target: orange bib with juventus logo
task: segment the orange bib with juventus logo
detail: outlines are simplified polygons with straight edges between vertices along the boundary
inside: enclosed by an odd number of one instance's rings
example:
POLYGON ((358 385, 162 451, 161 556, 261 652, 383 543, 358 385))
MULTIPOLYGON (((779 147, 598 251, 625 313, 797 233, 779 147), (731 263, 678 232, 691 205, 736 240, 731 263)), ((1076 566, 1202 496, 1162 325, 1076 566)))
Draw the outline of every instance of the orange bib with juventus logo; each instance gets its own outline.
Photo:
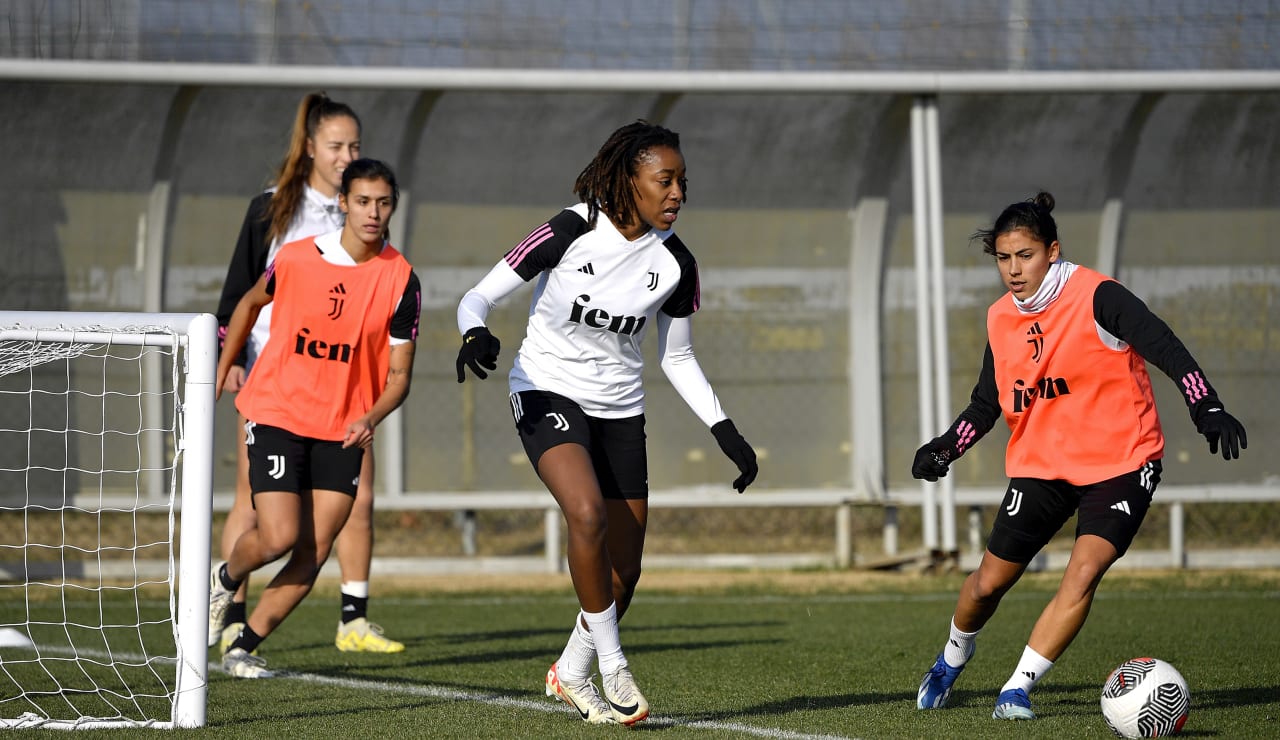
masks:
POLYGON ((284 245, 274 261, 275 292, 268 340, 235 404, 247 420, 285 429, 302 437, 338 441, 344 438, 347 425, 367 412, 385 389, 390 357, 390 323, 413 269, 398 251, 387 244, 375 258, 358 265, 334 265, 322 258, 313 237, 284 245))
POLYGON ((1083 267, 1077 267, 1055 301, 1035 315, 1019 313, 1011 294, 1004 294, 988 311, 987 330, 995 364, 995 377, 1004 418, 1012 431, 1006 454, 1006 473, 1010 478, 1023 477, 1065 481, 1082 486, 1134 471, 1144 463, 1162 457, 1164 442, 1145 361, 1130 346, 1107 333, 1095 321, 1093 303, 1096 286, 1111 278, 1083 267))

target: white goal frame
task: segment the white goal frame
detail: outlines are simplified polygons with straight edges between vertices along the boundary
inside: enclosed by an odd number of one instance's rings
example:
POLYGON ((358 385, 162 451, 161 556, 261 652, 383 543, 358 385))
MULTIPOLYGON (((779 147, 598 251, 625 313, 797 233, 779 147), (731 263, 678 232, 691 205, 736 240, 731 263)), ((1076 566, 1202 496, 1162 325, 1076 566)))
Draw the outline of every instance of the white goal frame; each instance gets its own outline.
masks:
MULTIPOLYGON (((208 671, 207 642, 212 506, 214 395, 217 355, 217 321, 211 314, 0 311, 0 339, 60 343, 165 346, 175 349, 174 362, 178 362, 174 416, 174 473, 167 492, 139 490, 139 500, 168 502, 170 521, 179 508, 182 512, 176 565, 171 537, 168 574, 169 604, 177 657, 170 717, 134 721, 126 719, 81 717, 45 717, 31 711, 20 717, 0 717, 0 728, 41 727, 67 729, 143 726, 166 729, 204 726, 206 720, 208 671)), ((144 356, 142 369, 146 386, 161 387, 159 362, 148 364, 144 356)), ((143 416, 161 416, 165 410, 143 398, 143 416)), ((166 472, 162 470, 151 480, 141 482, 138 488, 147 488, 166 472)), ((143 450, 143 454, 159 457, 163 450, 143 450)), ((146 423, 150 429, 161 425, 146 423)))

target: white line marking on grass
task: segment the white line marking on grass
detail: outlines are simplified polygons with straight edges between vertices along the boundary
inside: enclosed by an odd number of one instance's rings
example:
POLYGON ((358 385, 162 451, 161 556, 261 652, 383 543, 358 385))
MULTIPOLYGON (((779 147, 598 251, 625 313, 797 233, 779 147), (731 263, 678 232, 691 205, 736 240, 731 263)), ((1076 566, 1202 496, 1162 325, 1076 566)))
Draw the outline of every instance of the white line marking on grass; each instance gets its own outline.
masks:
MULTIPOLYGON (((459 701, 464 701, 550 713, 563 712, 570 721, 576 721, 576 715, 556 700, 537 701, 487 693, 465 691, 439 686, 384 682, 344 678, 289 671, 275 671, 274 679, 242 679, 247 680, 271 680, 288 679, 341 688, 459 701)), ((674 726, 722 732, 734 732, 753 736, 791 740, 854 740, 845 736, 809 734, 729 722, 690 720, 652 715, 645 721, 646 725, 674 726)), ((70 650, 54 647, 46 652, 118 661, 144 661, 144 656, 93 650, 70 650)), ((227 673, 215 660, 208 663, 209 672, 227 673)), ((172 664, 175 658, 153 658, 151 660, 172 664)))
MULTIPOLYGON (((344 678, 286 671, 277 671, 275 679, 289 679, 341 688, 471 702, 499 706, 533 710, 546 713, 564 713, 572 722, 577 720, 569 709, 555 700, 537 701, 492 694, 465 691, 437 686, 384 682, 344 678)), ((728 722, 697 720, 685 720, 669 717, 651 716, 643 722, 648 725, 674 726, 722 732, 729 731, 753 736, 791 740, 851 740, 844 736, 809 734, 728 722)), ((211 669, 222 671, 211 663, 211 669)))

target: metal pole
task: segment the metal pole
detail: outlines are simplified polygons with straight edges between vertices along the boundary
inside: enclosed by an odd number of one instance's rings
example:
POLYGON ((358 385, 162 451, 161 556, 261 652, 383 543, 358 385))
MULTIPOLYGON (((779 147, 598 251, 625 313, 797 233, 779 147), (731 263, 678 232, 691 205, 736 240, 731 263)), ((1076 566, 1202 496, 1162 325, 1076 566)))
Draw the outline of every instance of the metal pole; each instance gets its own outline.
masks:
MULTIPOLYGON (((927 99, 924 116, 928 197, 928 215, 929 269, 932 318, 933 353, 935 420, 940 425, 946 424, 951 415, 949 391, 950 378, 949 363, 946 293, 944 281, 945 265, 942 230, 942 184, 938 111, 937 98, 927 99)), ((945 557, 958 557, 954 483, 951 477, 939 480, 941 546, 945 557)))
MULTIPOLYGON (((927 98, 920 95, 913 103, 910 116, 911 140, 914 257, 915 261, 915 289, 917 329, 918 407, 921 440, 930 439, 935 433, 935 410, 931 369, 933 365, 931 337, 930 289, 928 278, 928 204, 925 113, 927 98)), ((922 480, 922 530, 924 547, 932 552, 938 549, 937 507, 935 497, 936 485, 922 480)))
POLYGON ((200 314, 189 323, 185 358, 187 370, 182 399, 184 441, 181 456, 182 485, 181 490, 180 552, 177 573, 178 598, 176 619, 178 646, 178 662, 172 720, 174 727, 200 727, 206 723, 208 673, 207 643, 212 504, 214 391, 217 351, 217 321, 211 314, 200 314))

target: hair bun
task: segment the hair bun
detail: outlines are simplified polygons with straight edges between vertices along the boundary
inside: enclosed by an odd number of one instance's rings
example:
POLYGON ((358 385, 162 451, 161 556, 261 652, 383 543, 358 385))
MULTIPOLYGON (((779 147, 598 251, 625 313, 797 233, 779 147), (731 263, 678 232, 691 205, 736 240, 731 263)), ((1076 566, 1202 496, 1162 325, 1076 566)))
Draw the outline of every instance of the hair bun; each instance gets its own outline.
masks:
POLYGON ((1031 199, 1031 202, 1047 211, 1051 212, 1055 206, 1055 199, 1048 191, 1040 191, 1035 197, 1031 199))

